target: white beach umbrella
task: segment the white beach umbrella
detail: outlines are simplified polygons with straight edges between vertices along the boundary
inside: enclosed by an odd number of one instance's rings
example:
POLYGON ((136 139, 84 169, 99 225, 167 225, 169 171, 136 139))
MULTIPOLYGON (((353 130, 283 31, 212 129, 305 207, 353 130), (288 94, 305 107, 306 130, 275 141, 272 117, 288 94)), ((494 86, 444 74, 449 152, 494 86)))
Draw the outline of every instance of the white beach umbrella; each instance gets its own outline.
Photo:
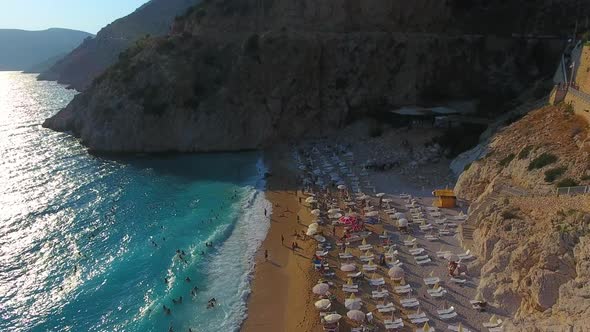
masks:
POLYGON ((315 294, 319 295, 323 295, 327 293, 329 290, 329 285, 325 283, 319 283, 312 288, 312 292, 315 294))
POLYGON ((317 234, 318 230, 316 229, 310 228, 312 229, 308 229, 306 233, 307 236, 312 236, 316 234, 317 234))
POLYGON ((317 222, 313 222, 315 223, 312 223, 308 225, 308 229, 316 229, 320 226, 319 225, 317 222))
POLYGON ((358 299, 345 299, 345 308, 347 308, 349 310, 359 310, 362 306, 362 302, 357 300, 358 299))
POLYGON ((365 216, 370 217, 375 217, 379 215, 379 212, 377 211, 370 211, 366 213, 365 216))
POLYGON ((326 299, 322 299, 318 301, 314 304, 316 308, 317 309, 321 310, 325 310, 329 308, 330 308, 331 304, 330 300, 326 299))
POLYGON ((361 322, 364 321, 365 317, 365 315, 362 311, 358 310, 351 310, 347 312, 347 317, 352 320, 357 322, 361 322))
POLYGON ((375 196, 379 198, 385 196, 385 193, 377 193, 375 196))
POLYGON ((321 213, 322 212, 318 209, 315 209, 311 211, 311 214, 315 216, 319 216, 321 213))
POLYGON ((340 190, 345 190, 346 188, 346 186, 342 184, 340 186, 339 184, 337 188, 340 190))
POLYGON ((316 202, 316 201, 315 197, 310 197, 306 198, 305 202, 307 203, 311 203, 316 202))
POLYGON ((330 215, 329 218, 332 219, 338 219, 342 217, 342 214, 340 213, 335 213, 337 214, 330 215))
POLYGON ((341 315, 337 314, 329 314, 324 317, 324 321, 329 324, 335 323, 339 321, 342 317, 341 315))
POLYGON ((351 272, 356 270, 356 266, 353 264, 343 264, 340 269, 345 272, 351 272))
POLYGON ((400 279, 404 277, 405 276, 405 272, 404 271, 401 267, 395 266, 391 268, 390 268, 388 272, 388 276, 393 279, 400 279))
POLYGON ((398 227, 407 227, 408 225, 408 220, 404 218, 398 220, 398 227))

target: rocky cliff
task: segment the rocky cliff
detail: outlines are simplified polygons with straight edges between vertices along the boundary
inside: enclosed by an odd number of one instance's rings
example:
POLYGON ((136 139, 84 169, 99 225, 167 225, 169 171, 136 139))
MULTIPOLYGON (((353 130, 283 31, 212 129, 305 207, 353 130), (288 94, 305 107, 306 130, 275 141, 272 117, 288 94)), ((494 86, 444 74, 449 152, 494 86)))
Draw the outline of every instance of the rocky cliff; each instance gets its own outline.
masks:
POLYGON ((459 196, 472 201, 468 223, 475 228, 472 241, 466 240, 479 258, 469 269, 481 276, 479 288, 485 299, 505 314, 513 318, 507 327, 508 331, 569 331, 569 327, 574 327, 574 331, 581 331, 590 321, 590 266, 588 262, 590 251, 590 196, 555 196, 555 187, 561 185, 588 184, 590 180, 590 152, 584 143, 588 138, 588 124, 565 105, 543 107, 502 130, 491 139, 486 156, 472 164, 460 177, 455 189, 459 196))
POLYGON ((414 1, 410 2, 334 0, 321 1, 253 0, 209 0, 194 8, 175 23, 172 36, 142 40, 132 49, 121 55, 120 60, 65 109, 44 124, 49 128, 76 133, 91 149, 111 151, 213 151, 260 148, 275 141, 325 133, 369 112, 385 112, 398 105, 425 103, 436 99, 471 97, 493 94, 499 98, 516 94, 534 81, 552 73, 563 43, 554 39, 514 39, 509 32, 546 32, 521 20, 527 15, 548 16, 541 4, 521 6, 506 5, 504 1, 495 1, 485 6, 474 3, 466 8, 462 1, 414 1), (503 16, 502 24, 490 25, 475 24, 474 17, 503 16))
POLYGON ((83 90, 91 84, 94 78, 101 74, 106 68, 117 61, 119 54, 145 35, 164 35, 169 32, 170 27, 176 15, 183 13, 189 7, 198 2, 197 0, 151 0, 131 14, 123 18, 117 20, 100 30, 95 38, 86 40, 76 48, 68 54, 38 77, 42 80, 54 80, 78 90, 83 90))

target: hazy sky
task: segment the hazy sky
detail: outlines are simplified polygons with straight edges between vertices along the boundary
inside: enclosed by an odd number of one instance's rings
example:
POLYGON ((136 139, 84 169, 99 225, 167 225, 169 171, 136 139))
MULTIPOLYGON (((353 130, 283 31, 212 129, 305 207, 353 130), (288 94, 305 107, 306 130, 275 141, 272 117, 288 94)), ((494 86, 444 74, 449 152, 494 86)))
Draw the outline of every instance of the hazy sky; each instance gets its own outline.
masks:
POLYGON ((9 28, 29 30, 41 30, 53 27, 66 28, 86 31, 95 34, 104 26, 118 18, 129 14, 148 0, 0 0, 0 28, 9 28))

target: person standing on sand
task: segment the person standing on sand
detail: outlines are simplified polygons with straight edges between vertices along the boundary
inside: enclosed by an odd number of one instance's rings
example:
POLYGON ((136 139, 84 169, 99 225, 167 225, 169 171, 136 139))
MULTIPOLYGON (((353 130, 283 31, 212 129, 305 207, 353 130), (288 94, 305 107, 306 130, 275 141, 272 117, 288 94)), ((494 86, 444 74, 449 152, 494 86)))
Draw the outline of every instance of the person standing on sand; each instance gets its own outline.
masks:
POLYGON ((268 261, 268 250, 265 250, 265 261, 268 261))
POLYGON ((281 244, 284 245, 284 237, 285 236, 281 235, 281 244))
POLYGON ((264 215, 267 216, 267 209, 264 209, 264 215))

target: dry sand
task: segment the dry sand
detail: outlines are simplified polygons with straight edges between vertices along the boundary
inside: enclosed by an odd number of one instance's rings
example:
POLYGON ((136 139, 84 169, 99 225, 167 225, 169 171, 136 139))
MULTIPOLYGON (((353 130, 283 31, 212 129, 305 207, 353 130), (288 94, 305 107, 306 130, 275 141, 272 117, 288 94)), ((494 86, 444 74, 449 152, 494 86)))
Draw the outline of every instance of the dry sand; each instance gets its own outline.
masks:
POLYGON ((308 211, 302 209, 298 198, 301 194, 297 187, 294 174, 288 167, 291 160, 280 152, 274 151, 266 154, 273 175, 268 178, 266 196, 273 206, 271 217, 271 228, 258 254, 251 294, 248 304, 248 317, 242 327, 242 331, 314 331, 320 322, 316 318, 316 313, 313 307, 313 295, 310 290, 315 283, 312 277, 311 257, 315 249, 315 242, 301 240, 293 236, 294 231, 301 233, 311 221, 311 216, 308 211), (291 245, 295 240, 302 248, 295 251, 291 250, 291 245), (264 253, 268 249, 269 259, 265 262, 264 253), (299 213, 301 220, 301 225, 296 221, 299 213), (284 245, 280 240, 284 236, 284 245))

